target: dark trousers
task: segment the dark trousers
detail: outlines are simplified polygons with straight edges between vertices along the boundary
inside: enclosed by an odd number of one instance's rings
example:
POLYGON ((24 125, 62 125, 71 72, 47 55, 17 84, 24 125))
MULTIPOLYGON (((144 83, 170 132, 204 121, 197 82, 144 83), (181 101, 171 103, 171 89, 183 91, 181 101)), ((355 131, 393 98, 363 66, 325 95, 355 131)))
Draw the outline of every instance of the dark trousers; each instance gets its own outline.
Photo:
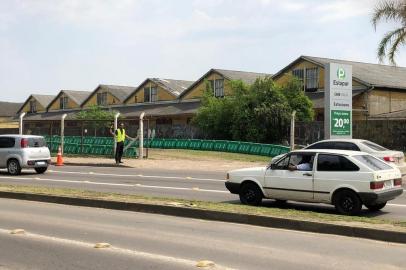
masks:
POLYGON ((116 163, 121 162, 121 160, 123 153, 124 146, 124 142, 117 142, 116 144, 116 148, 115 159, 116 163))

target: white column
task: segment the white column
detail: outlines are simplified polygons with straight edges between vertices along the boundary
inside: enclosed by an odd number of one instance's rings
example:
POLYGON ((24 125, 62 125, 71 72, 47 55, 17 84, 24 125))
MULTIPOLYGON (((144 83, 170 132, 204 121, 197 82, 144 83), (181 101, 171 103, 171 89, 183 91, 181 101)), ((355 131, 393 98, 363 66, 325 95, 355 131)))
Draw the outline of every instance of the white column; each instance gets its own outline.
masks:
POLYGON ((295 133, 295 116, 296 112, 295 109, 292 113, 291 118, 291 126, 290 143, 290 150, 292 151, 294 150, 294 146, 295 142, 294 143, 295 133))
MULTIPOLYGON (((114 119, 114 128, 113 133, 114 135, 118 127, 118 118, 120 115, 119 111, 118 113, 115 114, 114 119)), ((117 140, 116 142, 116 137, 117 136, 113 135, 114 137, 114 156, 116 152, 116 146, 117 140)))
POLYGON ((139 125, 140 134, 139 137, 139 158, 142 159, 143 159, 144 156, 143 151, 144 150, 143 147, 143 119, 145 115, 145 112, 142 112, 140 116, 139 125))
POLYGON ((19 134, 22 135, 23 133, 23 117, 27 114, 24 112, 20 114, 19 119, 19 134))
POLYGON ((64 152, 64 123, 65 119, 67 116, 67 114, 63 114, 61 118, 61 152, 62 156, 64 152))

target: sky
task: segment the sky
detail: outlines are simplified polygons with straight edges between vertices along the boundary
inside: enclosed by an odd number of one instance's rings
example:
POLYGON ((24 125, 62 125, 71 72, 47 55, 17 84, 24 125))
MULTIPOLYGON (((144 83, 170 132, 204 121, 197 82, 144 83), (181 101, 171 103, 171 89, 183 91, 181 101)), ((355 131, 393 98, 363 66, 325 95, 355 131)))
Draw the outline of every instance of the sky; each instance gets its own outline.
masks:
MULTIPOLYGON (((395 28, 396 24, 382 22, 375 31, 370 22, 372 12, 377 0, 165 0, 0 0, 0 101, 24 102, 30 94, 56 94, 61 90, 93 90, 100 84, 110 84, 136 86, 149 77, 195 81, 211 68, 217 68, 269 73, 275 73, 300 56, 306 55, 375 63, 379 63, 376 56, 377 46, 384 33, 395 28)), ((406 50, 404 46, 396 57, 398 66, 406 66, 406 50)))

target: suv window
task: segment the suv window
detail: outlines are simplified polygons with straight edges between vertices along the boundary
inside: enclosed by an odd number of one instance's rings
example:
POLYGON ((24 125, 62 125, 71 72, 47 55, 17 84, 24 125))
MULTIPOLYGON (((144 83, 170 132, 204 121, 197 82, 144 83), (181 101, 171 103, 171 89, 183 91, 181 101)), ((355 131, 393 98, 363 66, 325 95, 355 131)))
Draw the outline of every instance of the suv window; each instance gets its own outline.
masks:
POLYGON ((46 143, 44 138, 39 137, 37 138, 28 138, 28 146, 31 147, 42 147, 46 146, 46 143))
POLYGON ((323 154, 319 154, 317 160, 317 170, 320 171, 358 171, 359 167, 345 157, 337 155, 323 154))
POLYGON ((15 145, 15 138, 9 137, 0 137, 0 148, 13 148, 15 145))

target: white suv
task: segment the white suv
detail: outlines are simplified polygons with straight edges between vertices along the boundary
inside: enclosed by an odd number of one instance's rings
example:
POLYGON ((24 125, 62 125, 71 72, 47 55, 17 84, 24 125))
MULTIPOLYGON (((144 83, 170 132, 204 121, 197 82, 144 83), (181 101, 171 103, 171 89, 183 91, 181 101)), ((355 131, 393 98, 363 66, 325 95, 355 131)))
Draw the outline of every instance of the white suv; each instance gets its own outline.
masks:
POLYGON ((341 214, 355 215, 360 212, 363 204, 372 211, 376 211, 385 207, 387 201, 391 200, 403 193, 401 174, 400 171, 381 160, 367 153, 355 151, 337 150, 302 150, 291 152, 268 167, 259 167, 235 170, 228 172, 226 186, 231 193, 239 194, 242 204, 259 205, 264 197, 281 201, 291 200, 296 201, 333 204, 341 214))
POLYGON ((47 169, 51 161, 50 152, 43 137, 30 135, 0 135, 0 168, 7 168, 8 172, 13 175, 17 175, 21 173, 22 168, 34 168, 37 173, 44 173, 47 169))

